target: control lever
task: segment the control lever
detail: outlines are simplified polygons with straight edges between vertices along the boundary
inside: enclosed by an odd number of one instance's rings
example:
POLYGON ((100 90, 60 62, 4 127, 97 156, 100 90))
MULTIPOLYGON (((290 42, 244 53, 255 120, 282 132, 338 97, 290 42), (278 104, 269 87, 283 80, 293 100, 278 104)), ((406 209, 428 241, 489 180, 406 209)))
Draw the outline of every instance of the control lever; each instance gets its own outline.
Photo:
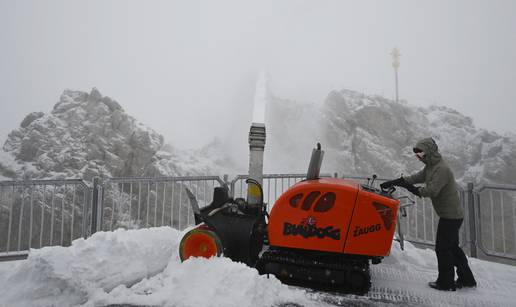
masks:
POLYGON ((377 175, 375 174, 373 174, 371 183, 371 187, 375 188, 374 187, 374 183, 377 177, 377 175))

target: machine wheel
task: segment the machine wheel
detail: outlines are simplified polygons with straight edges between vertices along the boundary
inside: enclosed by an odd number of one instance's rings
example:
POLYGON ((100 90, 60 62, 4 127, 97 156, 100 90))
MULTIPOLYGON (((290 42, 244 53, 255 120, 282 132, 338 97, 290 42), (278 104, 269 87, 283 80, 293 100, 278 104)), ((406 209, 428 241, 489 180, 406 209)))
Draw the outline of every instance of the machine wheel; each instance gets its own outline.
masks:
POLYGON ((220 239, 215 232, 212 231, 207 228, 201 227, 203 228, 196 228, 191 230, 185 234, 180 243, 179 252, 181 261, 184 261, 191 257, 198 257, 209 258, 214 256, 218 256, 222 255, 223 247, 220 239))

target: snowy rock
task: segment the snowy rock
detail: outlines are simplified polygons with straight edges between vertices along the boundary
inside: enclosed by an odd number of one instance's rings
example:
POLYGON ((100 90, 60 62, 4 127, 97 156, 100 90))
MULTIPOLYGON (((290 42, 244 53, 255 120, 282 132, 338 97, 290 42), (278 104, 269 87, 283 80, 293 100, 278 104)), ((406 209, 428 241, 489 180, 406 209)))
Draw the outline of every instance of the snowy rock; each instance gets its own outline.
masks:
POLYGON ((102 96, 98 90, 98 89, 94 87, 91 91, 88 97, 92 102, 96 102, 97 101, 102 100, 103 97, 102 96))
POLYGON ((434 106, 426 108, 398 103, 379 96, 370 96, 350 90, 332 91, 321 106, 275 98, 269 100, 267 117, 268 143, 277 148, 268 149, 273 153, 274 161, 269 160, 268 167, 273 169, 287 165, 291 168, 304 173, 308 164, 310 150, 317 142, 321 142, 325 151, 323 171, 330 172, 337 172, 341 175, 369 176, 376 174, 385 178, 390 178, 405 174, 410 174, 422 168, 422 164, 413 157, 412 148, 419 139, 426 137, 433 137, 439 146, 442 154, 454 171, 456 178, 459 182, 482 182, 516 184, 516 137, 513 133, 503 136, 474 126, 473 120, 448 107, 434 106), (299 158, 293 160, 293 154, 299 158))
MULTIPOLYGON (((262 97, 266 105, 267 143, 264 158, 264 170, 269 173, 306 173, 311 150, 320 141, 326 153, 322 170, 327 173, 337 172, 341 175, 379 176, 389 178, 412 173, 422 168, 422 164, 413 157, 412 148, 416 141, 424 137, 434 137, 459 182, 516 184, 516 136, 513 132, 503 135, 475 127, 472 119, 450 108, 441 106, 418 107, 405 103, 398 103, 380 96, 370 96, 351 90, 331 91, 322 105, 278 98, 269 92, 262 97)), ((148 176, 215 175, 245 173, 247 166, 246 156, 239 160, 231 157, 231 148, 226 140, 217 139, 198 150, 181 150, 180 146, 167 144, 162 136, 139 122, 125 112, 118 102, 100 93, 95 87, 90 93, 65 89, 50 114, 32 113, 25 118, 19 128, 11 132, 3 147, 3 157, 10 156, 0 160, 0 176, 7 178, 81 178, 89 180, 94 176, 148 176)))
POLYGON ((42 112, 33 112, 26 116, 20 125, 22 128, 26 128, 28 126, 35 120, 40 118, 44 116, 44 113, 42 112))
POLYGON ((19 179, 58 178, 81 178, 89 181, 94 176, 110 177, 121 176, 174 176, 185 174, 213 173, 210 163, 206 162, 201 166, 194 161, 183 168, 183 161, 196 160, 197 152, 170 152, 165 155, 157 153, 167 151, 163 136, 142 124, 124 111, 118 102, 100 93, 97 89, 93 88, 89 94, 81 91, 65 90, 51 112, 47 114, 37 112, 29 114, 22 122, 20 128, 11 132, 3 147, 4 156, 10 156, 10 159, 0 159, 0 176, 19 179))

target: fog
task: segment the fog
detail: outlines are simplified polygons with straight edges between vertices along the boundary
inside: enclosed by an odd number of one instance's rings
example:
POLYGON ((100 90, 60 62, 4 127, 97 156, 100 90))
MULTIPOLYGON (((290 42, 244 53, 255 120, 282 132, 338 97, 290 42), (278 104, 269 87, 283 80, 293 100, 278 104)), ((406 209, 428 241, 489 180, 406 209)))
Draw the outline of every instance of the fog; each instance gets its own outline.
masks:
POLYGON ((513 120, 516 116, 516 92, 513 88, 516 80, 516 2, 512 1, 282 1, 276 0, 254 1, 18 1, 0 0, 0 143, 4 141, 7 133, 18 127, 24 116, 33 111, 49 112, 65 88, 89 91, 94 87, 121 103, 127 112, 164 135, 168 142, 182 148, 199 147, 217 137, 225 139, 250 120, 257 74, 264 69, 268 74, 272 91, 278 97, 321 103, 332 89, 347 88, 394 99, 394 74, 389 53, 395 46, 402 52, 399 81, 400 98, 411 104, 424 106, 434 104, 450 106, 473 118, 477 126, 500 132, 515 131, 513 120))

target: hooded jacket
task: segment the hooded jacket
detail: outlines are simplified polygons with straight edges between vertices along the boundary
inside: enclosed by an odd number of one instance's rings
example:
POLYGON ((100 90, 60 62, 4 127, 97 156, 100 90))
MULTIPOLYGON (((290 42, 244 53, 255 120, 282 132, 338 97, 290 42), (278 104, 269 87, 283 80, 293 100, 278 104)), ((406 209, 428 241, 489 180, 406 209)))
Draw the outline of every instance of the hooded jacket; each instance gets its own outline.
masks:
POLYGON ((420 187, 419 190, 421 197, 430 197, 435 211, 439 217, 451 219, 460 219, 464 218, 464 212, 459 200, 459 196, 454 176, 451 170, 438 151, 438 146, 432 138, 426 138, 416 143, 416 148, 421 150, 426 154, 422 161, 425 165, 424 169, 413 175, 404 178, 406 181, 412 184, 420 183, 424 183, 425 187, 420 187))

